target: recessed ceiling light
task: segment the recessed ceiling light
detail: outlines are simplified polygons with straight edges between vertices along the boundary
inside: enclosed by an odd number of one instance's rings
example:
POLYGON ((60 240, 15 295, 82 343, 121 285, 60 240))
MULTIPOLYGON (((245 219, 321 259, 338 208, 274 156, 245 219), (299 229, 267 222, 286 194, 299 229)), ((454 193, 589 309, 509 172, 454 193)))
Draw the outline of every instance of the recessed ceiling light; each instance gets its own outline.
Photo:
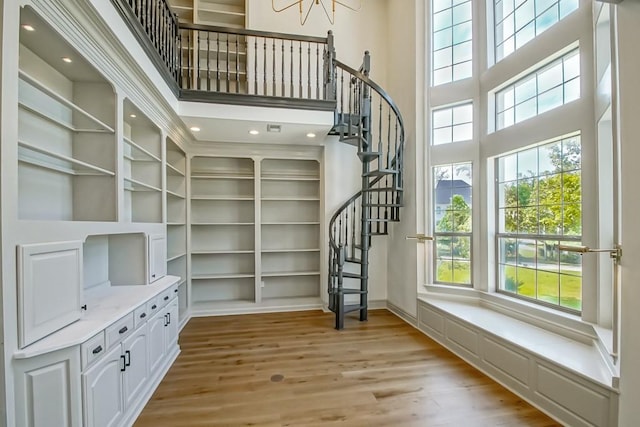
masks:
POLYGON ((305 135, 309 138, 315 138, 316 136, 316 134, 311 132, 309 133, 308 133, 305 135))
POLYGON ((259 133, 259 131, 258 131, 254 129, 255 130, 251 130, 250 129, 249 134, 254 135, 258 135, 259 133))
POLYGON ((136 118, 138 116, 135 114, 130 114, 131 119, 132 118, 136 118))
POLYGON ((62 57, 62 61, 64 61, 66 63, 71 63, 72 61, 72 59, 68 57, 62 57))
POLYGON ((194 126, 189 129, 194 132, 199 132, 201 129, 198 127, 194 126))
POLYGON ((24 30, 32 32, 35 31, 35 28, 32 26, 28 24, 24 24, 23 26, 22 24, 22 27, 24 30))

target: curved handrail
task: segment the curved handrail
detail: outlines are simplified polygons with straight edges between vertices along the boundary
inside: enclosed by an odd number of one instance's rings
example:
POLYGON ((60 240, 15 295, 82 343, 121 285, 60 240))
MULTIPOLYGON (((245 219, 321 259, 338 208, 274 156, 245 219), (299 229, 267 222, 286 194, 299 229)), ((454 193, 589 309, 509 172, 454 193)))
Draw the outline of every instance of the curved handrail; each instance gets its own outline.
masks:
POLYGON ((323 44, 328 44, 328 37, 309 36, 284 33, 255 30, 240 28, 232 28, 208 25, 204 24, 179 23, 179 29, 206 31, 210 32, 249 36, 286 40, 290 40, 323 44))
POLYGON ((334 60, 334 64, 338 67, 346 71, 364 82, 378 93, 387 103, 395 114, 399 121, 401 133, 400 137, 403 142, 404 140, 404 123, 402 115, 397 105, 385 90, 363 73, 350 67, 338 60, 334 60))

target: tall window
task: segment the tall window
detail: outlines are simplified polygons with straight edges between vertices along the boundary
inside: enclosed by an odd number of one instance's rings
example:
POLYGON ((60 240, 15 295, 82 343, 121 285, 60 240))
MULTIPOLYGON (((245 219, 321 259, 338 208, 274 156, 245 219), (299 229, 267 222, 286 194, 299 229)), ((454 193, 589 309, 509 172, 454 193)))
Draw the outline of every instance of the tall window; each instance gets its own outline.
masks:
POLYGON ((472 73, 472 0, 433 0, 432 27, 432 59, 433 81, 434 86, 471 77, 472 73))
POLYGON ((512 53, 578 8, 580 0, 495 0, 494 7, 495 29, 495 54, 497 62, 512 53))
POLYGON ((538 302, 576 312, 582 309, 582 275, 581 258, 579 254, 559 250, 559 245, 580 244, 582 231, 581 151, 580 136, 573 136, 497 158, 497 210, 498 286, 500 291, 538 302))
POLYGON ((433 145, 437 145, 455 142, 471 140, 473 136, 473 105, 469 103, 461 105, 433 110, 432 116, 433 130, 432 141, 433 145))
POLYGON ((434 196, 434 208, 435 270, 434 282, 439 283, 468 285, 472 284, 471 254, 472 242, 472 167, 470 163, 439 166, 433 168, 434 196))
POLYGON ((553 109, 577 99, 580 97, 580 61, 579 50, 575 49, 531 74, 526 76, 496 93, 496 130, 502 129, 553 109))

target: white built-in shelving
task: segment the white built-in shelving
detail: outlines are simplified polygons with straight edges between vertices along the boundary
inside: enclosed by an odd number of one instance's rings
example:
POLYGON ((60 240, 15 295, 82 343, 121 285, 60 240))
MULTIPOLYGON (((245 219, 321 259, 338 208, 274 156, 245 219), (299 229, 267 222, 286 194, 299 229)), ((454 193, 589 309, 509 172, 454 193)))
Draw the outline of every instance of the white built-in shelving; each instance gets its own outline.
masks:
POLYGON ((210 306, 221 305, 229 301, 244 301, 248 303, 255 301, 255 244, 254 161, 249 158, 197 157, 192 158, 191 164, 190 201, 191 247, 191 275, 194 306, 210 306))
POLYGON ((159 128, 133 104, 129 100, 125 100, 123 111, 123 161, 124 215, 125 220, 133 222, 139 222, 162 223, 162 135, 159 128))
POLYGON ((314 160, 282 159, 264 159, 261 163, 261 275, 262 279, 261 296, 263 300, 273 299, 315 297, 320 295, 320 173, 319 162, 314 160))
POLYGON ((26 46, 20 45, 20 67, 18 83, 19 98, 18 103, 18 215, 20 219, 59 221, 116 221, 115 104, 115 95, 112 87, 93 69, 83 76, 65 70, 48 63, 26 46))
POLYGON ((171 139, 167 137, 165 148, 165 177, 166 187, 165 191, 166 197, 167 215, 166 219, 167 227, 167 268, 168 274, 180 277, 179 288, 179 315, 182 322, 188 312, 188 301, 189 297, 188 288, 187 253, 187 223, 186 219, 187 199, 187 164, 185 152, 171 139))

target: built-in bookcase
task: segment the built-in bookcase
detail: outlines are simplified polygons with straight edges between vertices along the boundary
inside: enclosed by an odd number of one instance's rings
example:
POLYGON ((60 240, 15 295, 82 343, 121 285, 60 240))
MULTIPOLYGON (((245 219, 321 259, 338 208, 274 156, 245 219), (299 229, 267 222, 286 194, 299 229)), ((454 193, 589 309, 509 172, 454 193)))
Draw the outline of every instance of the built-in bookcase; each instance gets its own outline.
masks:
POLYGON ((304 305, 319 301, 320 285, 320 254, 321 194, 319 161, 313 160, 266 159, 207 157, 202 156, 191 159, 191 271, 194 312, 201 313, 238 308, 289 306, 304 305))
POLYGON ((264 159, 261 164, 261 278, 261 300, 288 298, 317 297, 320 291, 320 177, 319 162, 314 160, 264 159))
POLYGON ((133 222, 147 222, 158 223, 162 222, 162 136, 159 128, 128 100, 124 100, 123 133, 123 155, 124 209, 125 220, 133 222))
POLYGON ((56 64, 50 64, 41 57, 38 45, 30 46, 27 40, 20 47, 18 122, 19 133, 18 140, 18 215, 20 219, 62 221, 116 221, 116 171, 115 106, 116 98, 112 87, 93 69, 87 64, 82 67, 85 73, 79 73, 56 64))
POLYGON ((254 161, 249 158, 193 157, 191 164, 191 271, 192 289, 194 305, 203 305, 228 301, 240 301, 255 302, 255 242, 254 161))
POLYGON ((187 224, 186 219, 187 197, 187 165, 185 152, 171 139, 167 137, 165 148, 166 199, 167 213, 167 270, 168 274, 180 277, 179 288, 179 313, 181 321, 185 318, 188 310, 188 283, 187 260, 187 224))

